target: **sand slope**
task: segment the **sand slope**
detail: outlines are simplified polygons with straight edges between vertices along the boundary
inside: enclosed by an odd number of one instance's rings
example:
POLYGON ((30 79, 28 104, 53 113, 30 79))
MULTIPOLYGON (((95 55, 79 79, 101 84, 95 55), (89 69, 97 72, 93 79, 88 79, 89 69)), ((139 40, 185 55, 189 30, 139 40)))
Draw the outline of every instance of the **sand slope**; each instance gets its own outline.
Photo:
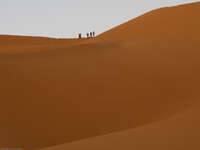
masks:
POLYGON ((66 49, 66 46, 71 46, 73 45, 81 42, 85 40, 83 39, 63 39, 59 39, 40 37, 34 37, 18 36, 14 36, 0 35, 0 46, 1 44, 0 54, 14 54, 25 53, 29 53, 38 52, 46 50, 51 50, 61 48, 64 46, 66 49))
MULTIPOLYGON (((173 117, 176 113, 183 114, 189 109, 191 109, 198 104, 200 96, 199 94, 200 72, 200 61, 199 57, 200 53, 199 31, 200 3, 194 3, 171 8, 165 8, 153 11, 107 32, 94 39, 84 40, 63 40, 43 38, 3 36, 0 37, 1 44, 0 47, 0 122, 0 144, 4 147, 23 147, 30 150, 43 148, 110 133, 130 129, 138 133, 135 135, 130 132, 130 138, 136 138, 141 135, 147 136, 144 140, 150 135, 154 136, 153 129, 145 128, 145 134, 138 131, 140 126, 146 126, 155 122, 173 117)), ((172 119, 158 127, 165 132, 168 124, 173 124, 177 121, 172 119)), ((121 136, 115 135, 108 136, 108 142, 121 136)), ((96 149, 102 149, 97 145, 102 143, 100 136, 97 143, 96 149)), ((196 136, 199 136, 197 127, 196 136)), ((183 133, 183 138, 188 135, 183 133)), ((121 135, 126 136, 127 132, 121 135)))
POLYGON ((199 138, 200 132, 199 128, 200 124, 199 113, 200 113, 199 108, 195 108, 195 109, 176 115, 169 119, 163 120, 147 125, 138 128, 117 133, 113 133, 111 134, 83 140, 79 141, 52 147, 44 149, 42 150, 101 150, 124 150, 122 149, 131 150, 133 149, 138 150, 161 150, 159 149, 166 150, 178 150, 199 149, 200 147, 199 138))
POLYGON ((111 30, 106 32, 99 37, 101 37, 105 39, 110 39, 114 38, 116 40, 124 40, 122 41, 133 40, 136 42, 142 40, 161 38, 166 37, 164 38, 170 37, 172 38, 181 37, 184 39, 199 39, 200 30, 198 30, 199 24, 199 20, 197 19, 199 16, 199 10, 200 4, 198 1, 197 3, 193 3, 184 5, 182 5, 175 7, 170 7, 154 10, 137 18, 119 26, 111 30))

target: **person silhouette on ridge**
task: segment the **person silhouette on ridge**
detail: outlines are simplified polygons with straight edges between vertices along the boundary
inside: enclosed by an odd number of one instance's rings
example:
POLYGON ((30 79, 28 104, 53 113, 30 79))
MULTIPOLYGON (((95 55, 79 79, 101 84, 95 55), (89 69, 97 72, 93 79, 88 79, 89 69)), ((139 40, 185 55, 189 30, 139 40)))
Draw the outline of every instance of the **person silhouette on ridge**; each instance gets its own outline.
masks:
POLYGON ((89 38, 89 33, 87 33, 87 38, 89 38))
POLYGON ((78 38, 81 39, 82 38, 81 33, 79 33, 78 38))
POLYGON ((93 37, 95 37, 95 31, 93 31, 93 37))

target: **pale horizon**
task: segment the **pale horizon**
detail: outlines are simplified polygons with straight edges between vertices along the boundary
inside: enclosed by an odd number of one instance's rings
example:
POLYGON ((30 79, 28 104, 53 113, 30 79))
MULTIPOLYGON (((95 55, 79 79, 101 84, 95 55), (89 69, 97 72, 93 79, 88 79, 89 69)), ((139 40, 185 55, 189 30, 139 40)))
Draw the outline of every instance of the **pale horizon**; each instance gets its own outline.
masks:
POLYGON ((12 35, 35 36, 49 37, 60 38, 77 38, 78 33, 82 33, 83 36, 85 36, 87 32, 94 31, 98 34, 100 34, 112 28, 130 20, 154 9, 160 8, 162 7, 173 6, 187 3, 198 2, 197 0, 186 0, 180 1, 176 0, 174 1, 170 0, 166 1, 158 0, 153 0, 146 2, 143 0, 132 1, 130 0, 118 1, 110 0, 108 3, 104 0, 100 1, 90 0, 82 1, 78 0, 74 1, 70 0, 67 2, 63 0, 55 1, 44 0, 42 1, 36 0, 28 2, 24 0, 13 1, 9 0, 1 0, 0 4, 0 18, 1 16, 0 33, 2 35, 12 35))

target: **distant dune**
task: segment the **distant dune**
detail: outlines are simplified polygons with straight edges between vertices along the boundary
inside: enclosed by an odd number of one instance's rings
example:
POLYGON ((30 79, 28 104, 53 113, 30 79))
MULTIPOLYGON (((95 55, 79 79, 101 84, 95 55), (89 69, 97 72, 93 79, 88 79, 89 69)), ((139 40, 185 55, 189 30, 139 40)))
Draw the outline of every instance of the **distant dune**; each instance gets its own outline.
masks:
POLYGON ((133 149, 138 150, 170 150, 177 150, 200 149, 199 139, 200 135, 199 125, 200 105, 200 58, 200 2, 183 5, 155 10, 119 26, 92 39, 57 39, 34 37, 12 36, 0 36, 0 143, 1 147, 22 147, 26 150, 34 150, 38 149, 49 150, 129 150, 133 149))

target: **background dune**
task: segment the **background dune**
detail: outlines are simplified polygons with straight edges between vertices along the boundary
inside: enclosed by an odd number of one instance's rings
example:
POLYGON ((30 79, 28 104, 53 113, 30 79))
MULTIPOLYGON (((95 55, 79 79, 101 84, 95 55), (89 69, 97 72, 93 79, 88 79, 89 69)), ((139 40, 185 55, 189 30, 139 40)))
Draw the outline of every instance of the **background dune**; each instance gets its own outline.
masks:
MULTIPOLYGON (((144 145, 161 148, 162 144, 156 145, 156 139, 165 146, 176 148, 173 143, 176 136, 180 137, 179 144, 192 140, 196 141, 199 136, 198 121, 199 110, 194 115, 187 112, 195 107, 194 111, 199 108, 199 99, 200 67, 199 52, 200 45, 199 41, 200 37, 199 31, 200 21, 200 3, 195 3, 169 8, 159 9, 146 14, 113 29, 95 38, 86 40, 64 39, 55 39, 11 36, 0 36, 0 123, 0 144, 4 147, 23 147, 28 150, 44 148, 65 143, 74 142, 71 144, 61 145, 68 149, 104 149, 108 148, 119 149, 130 144, 130 148, 145 149, 144 145), (94 139, 81 141, 76 143, 74 141, 92 137, 95 136, 100 136, 94 139), (129 130, 116 134, 110 133, 123 130, 129 130), (101 136, 104 134, 111 134, 106 136, 101 136), (178 117, 174 117, 177 113, 178 117)), ((59 146, 51 149, 59 149, 59 146)))

